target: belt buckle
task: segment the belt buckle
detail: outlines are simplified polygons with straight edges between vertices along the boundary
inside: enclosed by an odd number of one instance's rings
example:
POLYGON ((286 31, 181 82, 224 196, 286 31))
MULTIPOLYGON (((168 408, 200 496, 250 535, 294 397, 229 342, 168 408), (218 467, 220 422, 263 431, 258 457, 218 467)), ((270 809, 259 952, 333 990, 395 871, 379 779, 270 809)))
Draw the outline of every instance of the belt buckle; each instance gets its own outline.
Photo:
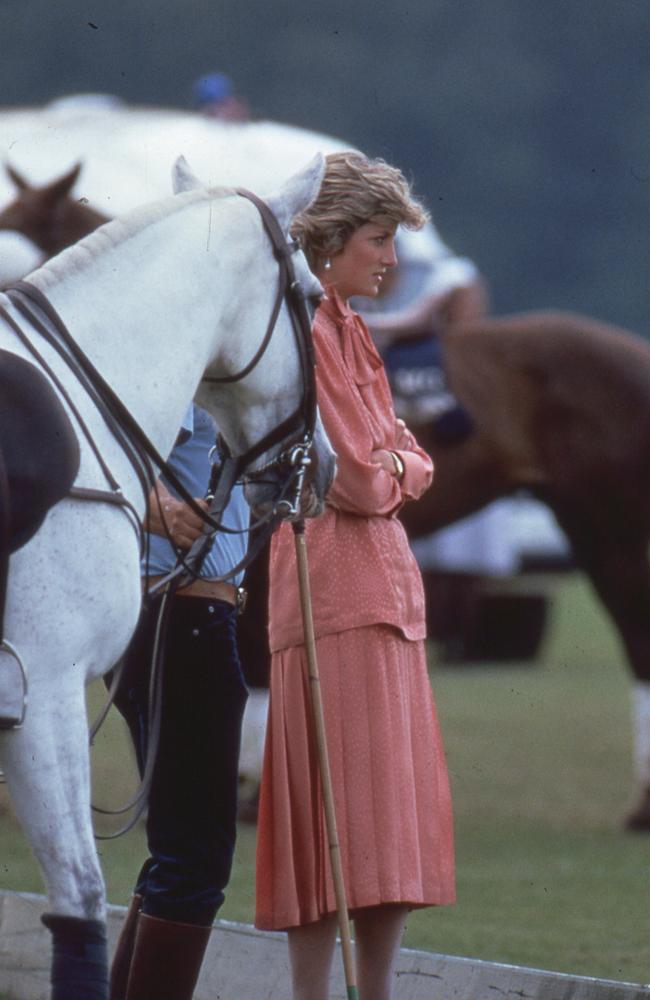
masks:
POLYGON ((236 593, 235 606, 238 614, 242 614, 245 610, 247 604, 248 596, 246 589, 242 586, 236 586, 236 593))

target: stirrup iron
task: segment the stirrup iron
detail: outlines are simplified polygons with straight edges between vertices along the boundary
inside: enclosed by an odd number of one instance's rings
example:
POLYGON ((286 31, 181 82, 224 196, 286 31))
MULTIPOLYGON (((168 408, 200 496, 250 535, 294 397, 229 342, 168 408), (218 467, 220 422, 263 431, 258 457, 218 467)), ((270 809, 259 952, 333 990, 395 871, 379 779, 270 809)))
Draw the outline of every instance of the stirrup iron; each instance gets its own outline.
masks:
POLYGON ((0 730, 13 730, 21 727, 25 717, 27 705, 28 682, 26 669, 17 651, 8 640, 4 639, 0 641, 0 652, 6 652, 17 663, 22 691, 19 698, 19 703, 14 710, 8 706, 4 708, 0 707, 0 730))

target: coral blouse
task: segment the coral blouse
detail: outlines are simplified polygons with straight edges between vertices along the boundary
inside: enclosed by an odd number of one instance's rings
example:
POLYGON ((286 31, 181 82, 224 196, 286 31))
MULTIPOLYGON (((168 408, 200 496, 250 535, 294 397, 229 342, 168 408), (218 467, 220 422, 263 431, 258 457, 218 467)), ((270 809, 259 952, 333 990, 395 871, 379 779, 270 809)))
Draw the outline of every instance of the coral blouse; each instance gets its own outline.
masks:
MULTIPOLYGON (((407 639, 423 639, 426 635, 423 590, 420 572, 397 514, 405 500, 418 498, 431 483, 433 468, 431 460, 409 433, 408 447, 397 448, 397 428, 390 390, 382 362, 363 320, 329 288, 315 316, 313 331, 320 416, 337 456, 337 472, 321 517, 306 520, 306 538, 316 637, 356 627, 382 623, 397 627, 407 639), (371 453, 379 448, 398 452, 406 469, 401 482, 370 459, 371 453)), ((272 538, 269 610, 269 634, 271 651, 302 644, 303 638, 293 529, 285 522, 272 538)))

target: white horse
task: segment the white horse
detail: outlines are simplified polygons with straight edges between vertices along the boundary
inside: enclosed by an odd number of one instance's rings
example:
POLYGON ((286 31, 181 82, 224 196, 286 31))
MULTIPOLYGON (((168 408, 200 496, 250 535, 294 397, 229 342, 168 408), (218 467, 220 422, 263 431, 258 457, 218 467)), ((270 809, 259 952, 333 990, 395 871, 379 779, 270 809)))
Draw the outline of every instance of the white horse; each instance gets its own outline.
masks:
MULTIPOLYGON (((131 519, 116 505, 66 498, 51 508, 40 530, 11 557, 3 633, 25 664, 29 678, 29 702, 22 727, 0 734, 1 761, 14 807, 42 868, 53 918, 53 997, 83 1000, 108 996, 105 936, 105 892, 91 828, 85 685, 111 668, 121 656, 135 627, 140 605, 139 542, 131 519)), ((162 200, 110 223, 31 274, 28 281, 46 295, 80 346, 162 455, 169 453, 185 411, 204 375, 220 376, 241 370, 254 355, 267 327, 278 285, 278 266, 256 207, 230 190, 202 188, 162 200)), ((301 376, 293 328, 284 304, 267 351, 244 381, 203 389, 200 401, 213 413, 233 453, 243 451, 286 418, 300 402, 301 376)), ((73 398, 124 495, 142 517, 146 503, 134 469, 84 391, 53 349, 30 330, 29 334, 73 398)), ((324 163, 320 156, 266 200, 286 234, 293 216, 309 204, 319 188, 324 163)), ((312 487, 322 500, 333 474, 334 458, 318 423, 312 487)), ((81 457, 76 486, 106 490, 105 476, 87 443, 79 436, 81 457)), ((0 708, 15 695, 15 659, 5 651, 0 652, 0 708)), ((6 320, 0 317, 0 348, 30 360, 30 355, 6 320)), ((321 290, 299 252, 294 266, 305 294, 321 290)), ((0 304, 25 329, 25 320, 4 294, 0 304)), ((249 502, 269 502, 259 487, 250 486, 249 502)))

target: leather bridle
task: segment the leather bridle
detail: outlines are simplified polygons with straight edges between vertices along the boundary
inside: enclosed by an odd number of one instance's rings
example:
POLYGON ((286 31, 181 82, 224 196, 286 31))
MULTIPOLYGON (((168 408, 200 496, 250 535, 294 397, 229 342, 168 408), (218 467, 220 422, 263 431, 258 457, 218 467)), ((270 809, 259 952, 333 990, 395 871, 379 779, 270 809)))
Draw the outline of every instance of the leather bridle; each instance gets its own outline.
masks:
POLYGON ((259 347, 249 362, 237 372, 226 376, 204 375, 201 381, 208 384, 225 385, 241 381, 257 366, 269 346, 283 302, 286 302, 296 341, 301 366, 302 392, 300 404, 292 413, 245 452, 236 456, 231 455, 224 440, 220 441, 220 462, 215 468, 210 486, 208 514, 199 508, 204 523, 203 532, 185 556, 180 557, 176 568, 148 591, 149 597, 171 585, 182 586, 197 576, 217 532, 233 533, 221 521, 233 487, 241 477, 246 482, 259 482, 273 470, 284 480, 279 499, 270 513, 251 524, 248 548, 243 560, 217 579, 231 580, 251 563, 281 520, 298 515, 305 473, 310 462, 317 412, 314 351, 312 336, 312 320, 307 299, 295 273, 293 255, 300 249, 297 241, 288 241, 275 216, 266 203, 252 192, 238 187, 236 193, 252 202, 259 212, 279 267, 278 288, 268 325, 259 347), (283 440, 287 442, 277 456, 250 472, 250 464, 283 440))
POLYGON ((245 378, 261 360, 270 342, 283 301, 286 302, 297 344, 302 376, 302 397, 299 406, 286 418, 244 453, 234 458, 224 450, 224 465, 230 461, 237 462, 233 481, 242 474, 247 482, 256 481, 273 469, 287 469, 295 480, 292 501, 285 497, 278 502, 278 513, 283 517, 297 515, 304 475, 314 436, 317 408, 313 344, 311 330, 312 319, 306 298, 295 272, 293 257, 300 245, 295 241, 288 242, 275 216, 264 201, 247 189, 237 188, 236 193, 252 202, 259 212, 279 266, 279 277, 276 297, 265 335, 254 357, 237 373, 226 376, 205 376, 201 381, 213 384, 232 384, 245 378), (253 471, 246 471, 255 460, 286 438, 288 442, 277 456, 253 471))

